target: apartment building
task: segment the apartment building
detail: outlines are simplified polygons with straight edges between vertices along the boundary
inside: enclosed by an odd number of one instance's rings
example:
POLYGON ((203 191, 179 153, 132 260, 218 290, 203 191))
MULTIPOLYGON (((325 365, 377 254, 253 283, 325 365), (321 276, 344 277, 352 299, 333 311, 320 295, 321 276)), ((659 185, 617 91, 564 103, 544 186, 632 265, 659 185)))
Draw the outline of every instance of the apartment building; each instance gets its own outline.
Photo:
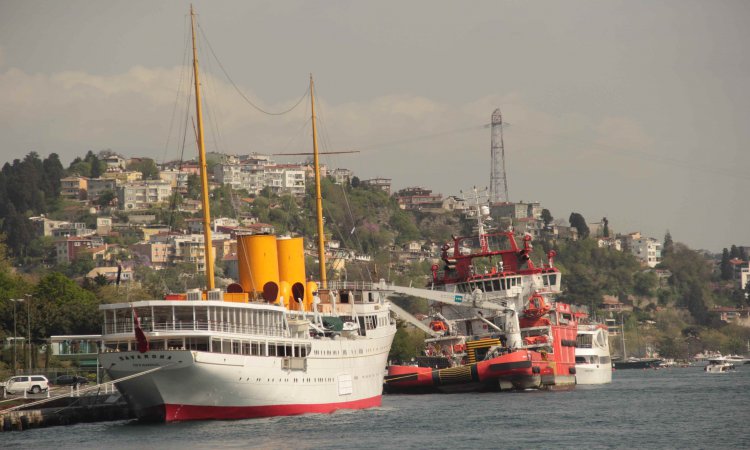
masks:
POLYGON ((88 178, 77 176, 73 176, 60 179, 61 185, 60 196, 70 200, 83 200, 87 198, 88 178))
POLYGON ((144 180, 130 183, 126 183, 118 187, 118 205, 120 209, 129 210, 140 210, 149 208, 169 201, 172 194, 172 188, 169 182, 161 180, 144 180))

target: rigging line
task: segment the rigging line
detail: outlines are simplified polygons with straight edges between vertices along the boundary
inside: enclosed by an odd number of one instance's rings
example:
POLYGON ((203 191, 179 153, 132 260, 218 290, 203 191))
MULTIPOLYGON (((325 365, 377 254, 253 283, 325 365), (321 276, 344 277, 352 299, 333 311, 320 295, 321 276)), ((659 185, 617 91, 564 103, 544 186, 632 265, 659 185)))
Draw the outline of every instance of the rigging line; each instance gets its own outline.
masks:
MULTIPOLYGON (((292 133, 290 138, 288 142, 282 147, 281 147, 283 151, 289 148, 293 141, 300 139, 300 136, 303 135, 304 131, 311 122, 311 118, 307 118, 298 129, 296 133, 292 133)), ((297 155, 289 154, 276 153, 275 156, 295 156, 297 155)))
MULTIPOLYGON (((213 81, 213 67, 210 58, 206 58, 206 63, 204 67, 207 75, 204 79, 206 89, 202 92, 203 96, 203 101, 210 126, 212 130, 211 139, 213 143, 214 151, 220 153, 224 153, 223 141, 216 118, 216 114, 221 114, 218 101, 214 112, 214 104, 208 101, 209 98, 218 98, 218 92, 215 88, 213 81)), ((205 53, 203 50, 203 41, 199 39, 199 45, 201 53, 205 53)))
POLYGON ((260 112, 268 115, 275 116, 287 114, 293 110, 305 99, 309 92, 309 88, 306 88, 305 92, 295 104, 290 108, 284 111, 278 112, 270 112, 263 109, 253 103, 239 88, 230 76, 214 51, 201 26, 198 23, 198 29, 205 40, 211 53, 217 62, 222 71, 230 83, 245 101, 254 108, 260 112))
MULTIPOLYGON (((356 252, 364 253, 364 249, 357 233, 353 233, 356 231, 356 224, 346 190, 342 184, 340 187, 344 201, 347 214, 352 227, 352 232, 345 234, 336 226, 340 238, 347 247, 351 247, 356 252)), ((318 108, 319 120, 322 130, 321 137, 324 150, 330 149, 330 137, 327 126, 327 120, 325 120, 325 112, 321 103, 318 108)), ((329 156, 331 152, 325 152, 324 159, 331 165, 333 158, 329 156)), ((365 279, 361 265, 357 265, 361 278, 365 279)), ((367 265, 367 278, 372 282, 372 275, 367 265)))
POLYGON ((189 37, 187 23, 187 15, 184 24, 184 37, 185 45, 183 53, 183 56, 177 90, 170 120, 164 152, 162 158, 162 163, 166 162, 166 159, 170 143, 171 136, 181 93, 186 72, 189 70, 186 64, 187 56, 189 52, 189 37))
MULTIPOLYGON (((696 166, 687 161, 676 158, 665 156, 654 155, 647 152, 615 145, 588 142, 584 140, 564 135, 534 130, 533 135, 544 135, 558 139, 562 139, 577 144, 586 146, 590 149, 606 155, 610 155, 614 154, 622 157, 652 161, 657 163, 674 165, 684 169, 693 170, 704 172, 712 172, 719 175, 729 176, 734 178, 746 180, 749 177, 734 172, 730 169, 717 167, 696 166), (610 150, 609 154, 606 150, 610 150)), ((527 131, 515 129, 514 132, 531 135, 533 131, 527 131)))
POLYGON ((450 130, 434 133, 422 135, 401 139, 357 147, 360 149, 374 149, 406 143, 432 139, 437 137, 468 132, 488 128, 487 124, 474 126, 450 130))
MULTIPOLYGON (((185 117, 181 124, 182 134, 182 141, 180 151, 180 156, 178 168, 178 187, 179 185, 179 173, 182 173, 182 169, 184 160, 184 152, 186 147, 188 122, 190 115, 190 103, 192 99, 192 91, 188 87, 187 92, 185 110, 185 117)), ((177 195, 176 191, 173 200, 173 206, 170 211, 169 225, 170 229, 174 225, 177 195)), ((194 76, 192 71, 189 71, 189 81, 192 85, 194 76)))
MULTIPOLYGON (((353 247, 354 251, 364 254, 364 249, 356 231, 356 224, 346 190, 344 186, 340 185, 341 192, 344 199, 347 214, 352 226, 352 230, 346 235, 338 231, 342 241, 348 242, 349 246, 353 247)), ((325 112, 323 107, 319 104, 319 123, 321 123, 323 141, 325 150, 329 149, 330 137, 327 126, 327 120, 325 120, 325 112)), ((332 152, 326 152, 324 158, 332 167, 333 157, 329 156, 332 152)), ((367 277, 369 281, 373 281, 372 274, 368 265, 364 265, 367 269, 367 277)), ((361 264, 357 267, 363 280, 365 279, 361 264)))

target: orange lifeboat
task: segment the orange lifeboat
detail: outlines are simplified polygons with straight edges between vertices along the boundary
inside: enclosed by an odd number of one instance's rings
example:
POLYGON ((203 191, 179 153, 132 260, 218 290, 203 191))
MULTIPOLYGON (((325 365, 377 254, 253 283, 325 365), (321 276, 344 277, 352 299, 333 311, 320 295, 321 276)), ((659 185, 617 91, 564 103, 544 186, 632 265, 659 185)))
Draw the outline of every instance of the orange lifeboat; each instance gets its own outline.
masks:
POLYGON ((438 320, 434 320, 430 322, 430 327, 433 331, 440 332, 447 332, 448 330, 447 325, 442 321, 438 320))
POLYGON ((526 317, 530 317, 537 318, 541 317, 545 315, 551 310, 551 306, 547 302, 541 294, 535 292, 529 299, 529 303, 527 307, 523 312, 526 317))
POLYGON ((523 338, 525 345, 531 345, 544 344, 548 342, 547 336, 541 335, 539 336, 530 336, 523 338))

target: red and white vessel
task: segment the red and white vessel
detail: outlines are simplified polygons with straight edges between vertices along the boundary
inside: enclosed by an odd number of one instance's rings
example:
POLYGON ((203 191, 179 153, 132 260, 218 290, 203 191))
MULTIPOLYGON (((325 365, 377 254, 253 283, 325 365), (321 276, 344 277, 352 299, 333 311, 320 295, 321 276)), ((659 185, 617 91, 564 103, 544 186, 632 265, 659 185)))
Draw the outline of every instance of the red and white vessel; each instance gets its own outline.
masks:
POLYGON ((541 388, 567 388, 575 385, 575 355, 577 323, 569 304, 552 301, 552 297, 560 291, 560 271, 553 266, 554 252, 548 253, 548 262, 536 267, 530 259, 531 236, 524 236, 522 248, 518 246, 512 231, 486 232, 490 208, 477 206, 475 213, 478 219, 477 235, 472 237, 455 237, 442 248, 443 267, 433 265, 431 289, 421 289, 390 286, 397 293, 425 298, 432 301, 435 311, 427 331, 433 336, 425 341, 424 356, 416 357, 416 365, 390 365, 385 382, 385 392, 415 393, 472 391, 541 388))
POLYGON ((136 416, 141 420, 170 421, 210 419, 234 419, 312 413, 326 413, 341 409, 366 408, 381 405, 383 371, 396 329, 386 297, 389 291, 384 284, 326 283, 315 113, 312 77, 310 82, 318 218, 320 284, 306 281, 303 238, 279 238, 269 235, 238 236, 239 283, 230 286, 226 292, 214 288, 207 180, 195 42, 195 23, 193 19, 193 41, 198 139, 203 191, 203 220, 207 289, 169 296, 164 299, 102 305, 103 319, 103 349, 99 356, 100 365, 114 381, 136 416))

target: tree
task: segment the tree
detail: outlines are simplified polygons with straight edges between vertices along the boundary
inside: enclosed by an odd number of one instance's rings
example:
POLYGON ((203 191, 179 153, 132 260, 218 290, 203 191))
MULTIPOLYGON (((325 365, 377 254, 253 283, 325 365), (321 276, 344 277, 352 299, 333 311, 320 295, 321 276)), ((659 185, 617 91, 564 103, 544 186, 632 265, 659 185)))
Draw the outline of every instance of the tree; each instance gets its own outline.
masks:
POLYGON ((398 321, 397 328, 397 332, 394 338, 389 355, 390 360, 403 362, 408 361, 420 355, 424 347, 424 342, 425 336, 423 332, 409 325, 402 321, 398 321))
POLYGON ((545 227, 547 227, 552 223, 554 219, 549 210, 547 209, 543 209, 541 215, 541 217, 544 223, 545 227))
POLYGON ((353 188, 357 188, 359 187, 361 182, 359 178, 357 176, 353 176, 351 180, 351 187, 353 188))
POLYGON ((96 201, 95 204, 103 208, 110 206, 116 197, 116 193, 111 190, 107 189, 102 191, 100 195, 96 201))
POLYGON ((42 278, 33 291, 33 300, 31 304, 35 319, 32 323, 34 335, 43 336, 73 334, 93 334, 99 332, 101 317, 98 310, 98 303, 94 294, 80 287, 68 277, 58 272, 54 272, 42 278))
POLYGON ((608 238, 610 233, 608 225, 608 220, 605 216, 602 220, 603 226, 603 231, 602 233, 603 237, 608 238))
POLYGON ((576 228, 578 232, 578 237, 583 239, 589 236, 590 231, 583 216, 578 213, 574 212, 570 214, 569 220, 570 226, 576 228))
POLYGON ((671 235, 668 229, 665 234, 664 240, 662 248, 662 258, 664 258, 671 254, 674 250, 674 243, 671 235))
POLYGON ((730 253, 727 248, 723 248, 722 255, 720 265, 720 275, 722 280, 731 280, 733 274, 733 270, 732 266, 730 262, 730 253))
POLYGON ((639 272, 634 275, 633 280, 634 283, 633 288, 635 294, 644 297, 654 297, 658 284, 658 278, 656 274, 650 270, 646 272, 639 272))
POLYGON ((159 179, 159 171, 153 159, 149 158, 142 158, 142 159, 132 162, 128 165, 127 169, 129 170, 141 172, 143 179, 159 179))
POLYGON ((187 196, 192 199, 198 199, 201 197, 202 193, 201 181, 199 176, 195 174, 189 174, 187 180, 187 196))

